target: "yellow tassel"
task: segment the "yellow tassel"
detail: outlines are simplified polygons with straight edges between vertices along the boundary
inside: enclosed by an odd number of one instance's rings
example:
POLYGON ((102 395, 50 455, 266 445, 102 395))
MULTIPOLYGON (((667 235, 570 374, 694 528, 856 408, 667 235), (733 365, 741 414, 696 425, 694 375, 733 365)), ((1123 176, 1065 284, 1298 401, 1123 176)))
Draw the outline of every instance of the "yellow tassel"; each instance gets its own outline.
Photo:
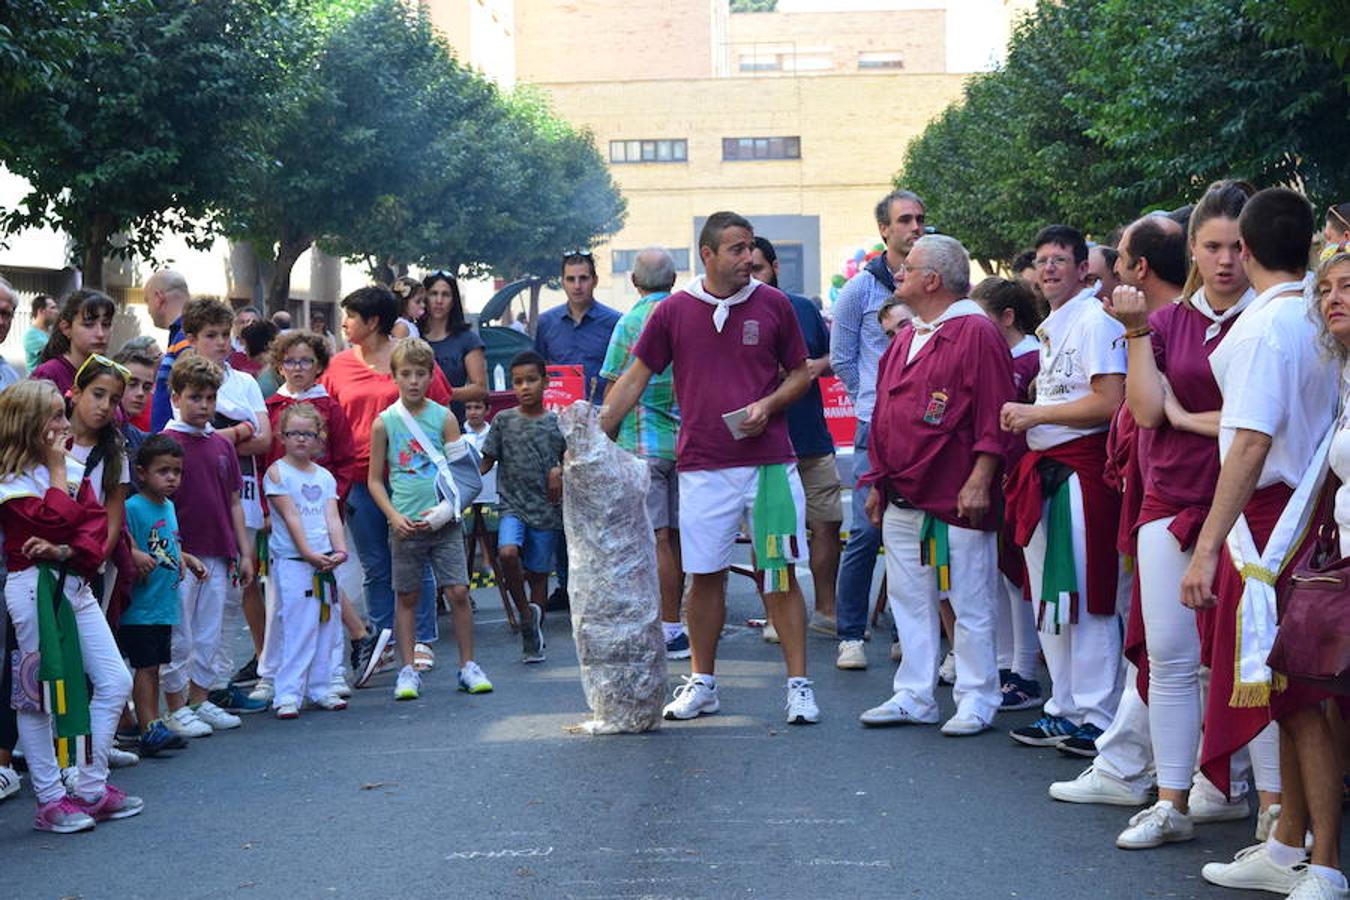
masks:
POLYGON ((1266 683, 1246 683, 1236 682, 1231 695, 1229 705, 1234 708, 1255 708, 1269 705, 1270 699, 1271 685, 1266 683))
POLYGON ((60 679, 54 681, 55 707, 55 715, 65 715, 67 711, 66 706, 66 698, 64 684, 64 680, 60 679))

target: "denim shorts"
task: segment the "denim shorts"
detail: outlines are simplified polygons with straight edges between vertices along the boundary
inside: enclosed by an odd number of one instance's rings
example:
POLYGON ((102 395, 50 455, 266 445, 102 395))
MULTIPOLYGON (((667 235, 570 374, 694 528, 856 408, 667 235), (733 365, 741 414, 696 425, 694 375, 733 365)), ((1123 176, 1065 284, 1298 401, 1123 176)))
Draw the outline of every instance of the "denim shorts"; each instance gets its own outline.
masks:
POLYGON ((527 525, 517 517, 508 513, 501 516, 498 532, 498 546, 513 545, 519 546, 523 569, 537 573, 548 573, 552 571, 555 548, 560 534, 557 529, 537 529, 527 525))

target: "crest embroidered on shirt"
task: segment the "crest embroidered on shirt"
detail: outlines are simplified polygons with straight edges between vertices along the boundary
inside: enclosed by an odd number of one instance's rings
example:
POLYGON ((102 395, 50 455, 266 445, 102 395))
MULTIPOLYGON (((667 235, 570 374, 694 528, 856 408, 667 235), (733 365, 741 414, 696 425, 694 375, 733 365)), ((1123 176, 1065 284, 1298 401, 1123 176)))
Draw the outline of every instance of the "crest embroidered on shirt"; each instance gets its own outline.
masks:
POLYGON ((933 391, 923 414, 923 421, 928 424, 937 425, 941 424, 948 404, 949 395, 943 391, 933 391))
POLYGON ((743 323, 742 334, 742 344, 748 346, 755 346, 759 344, 760 330, 758 320, 749 319, 743 323))

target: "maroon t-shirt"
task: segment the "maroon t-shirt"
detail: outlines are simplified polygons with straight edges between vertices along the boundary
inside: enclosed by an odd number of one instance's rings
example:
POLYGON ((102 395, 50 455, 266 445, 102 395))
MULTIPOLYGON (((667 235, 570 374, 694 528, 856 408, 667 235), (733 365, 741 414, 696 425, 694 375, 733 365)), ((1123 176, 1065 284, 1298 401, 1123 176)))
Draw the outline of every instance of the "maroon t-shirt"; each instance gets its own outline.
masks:
POLYGON ((238 460, 233 446, 223 438, 214 434, 199 435, 167 429, 163 433, 179 443, 184 448, 183 471, 180 486, 172 499, 181 529, 182 549, 198 557, 236 558, 239 554, 231 513, 231 496, 242 490, 242 478, 238 460))
MULTIPOLYGON (((1001 407, 1015 398, 1012 360, 1008 345, 997 327, 985 315, 967 315, 947 320, 907 364, 909 349, 916 332, 906 324, 879 361, 876 401, 868 442, 872 468, 865 478, 871 483, 886 485, 890 493, 950 524, 971 529, 971 523, 956 514, 957 497, 981 452, 1005 457, 1008 441, 1000 426, 1001 407)), ((986 515, 977 527, 981 530, 998 530, 998 516, 986 515)))
MULTIPOLYGON (((1193 413, 1216 411, 1222 408, 1222 396, 1209 364, 1209 357, 1227 335, 1237 317, 1228 320, 1217 337, 1205 344, 1204 335, 1211 322, 1186 302, 1168 304, 1152 313, 1149 320, 1153 332, 1151 342, 1157 367, 1166 376, 1176 398, 1185 409, 1193 413)), ((1217 439, 1173 428, 1165 422, 1153 432, 1144 474, 1146 493, 1175 506, 1209 506, 1212 502, 1220 467, 1217 439)))
POLYGON ((678 470, 689 471, 784 463, 795 458, 784 414, 774 415, 760 436, 735 440, 721 417, 769 395, 781 384, 780 370, 794 370, 807 359, 804 338, 789 299, 777 289, 761 284, 745 301, 729 308, 729 315, 720 334, 713 326, 714 306, 681 290, 655 306, 633 351, 652 372, 661 372, 671 365, 681 421, 676 451, 678 470))

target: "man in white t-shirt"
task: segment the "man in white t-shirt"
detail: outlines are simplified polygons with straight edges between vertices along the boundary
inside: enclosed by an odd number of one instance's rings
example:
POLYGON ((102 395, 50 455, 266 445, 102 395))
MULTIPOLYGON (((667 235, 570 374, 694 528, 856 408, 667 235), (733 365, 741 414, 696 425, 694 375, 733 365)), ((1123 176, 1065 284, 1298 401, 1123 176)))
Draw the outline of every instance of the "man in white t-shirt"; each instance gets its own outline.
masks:
POLYGON ((1281 560, 1296 559, 1302 521, 1317 501, 1317 492, 1297 492, 1300 483, 1325 471, 1319 447, 1335 420, 1340 383, 1337 361, 1324 351, 1303 289, 1314 224, 1311 206, 1300 194, 1282 187, 1259 191, 1245 205, 1239 217, 1242 265, 1257 295, 1209 360, 1223 397, 1219 434, 1221 467, 1214 497, 1181 585, 1181 602, 1192 608, 1215 607, 1210 647, 1211 683, 1205 709, 1201 769, 1220 790, 1228 788, 1229 756, 1277 720, 1280 732, 1281 813, 1267 842, 1240 852, 1232 863, 1209 863, 1201 871, 1207 881, 1231 888, 1288 891, 1299 897, 1345 897, 1347 885, 1338 865, 1341 772, 1337 750, 1321 711, 1322 694, 1292 681, 1277 691, 1265 662, 1276 627, 1273 591, 1243 580, 1239 570, 1248 566, 1278 570, 1281 560), (1245 543, 1261 557, 1229 552, 1245 543), (1308 830, 1314 835, 1310 860, 1303 844, 1308 830), (1304 878, 1329 882, 1294 889, 1304 878))
POLYGON ((1088 249, 1080 232, 1068 226, 1052 225, 1042 230, 1035 240, 1035 266, 1041 291, 1052 311, 1036 332, 1041 344, 1035 403, 1006 403, 1001 416, 1004 430, 1026 433, 1029 451, 1009 477, 1006 509, 1017 542, 1025 547, 1032 599, 1037 606, 1041 645, 1054 686, 1041 720, 1010 733, 1014 740, 1033 746, 1056 747, 1072 736, 1081 755, 1095 755, 1095 741, 1113 718, 1120 691, 1121 639, 1118 608, 1128 591, 1116 550, 1120 495, 1105 482, 1106 434, 1112 418, 1123 401, 1126 360, 1122 326, 1103 310, 1095 286, 1083 287, 1088 271, 1088 249))

